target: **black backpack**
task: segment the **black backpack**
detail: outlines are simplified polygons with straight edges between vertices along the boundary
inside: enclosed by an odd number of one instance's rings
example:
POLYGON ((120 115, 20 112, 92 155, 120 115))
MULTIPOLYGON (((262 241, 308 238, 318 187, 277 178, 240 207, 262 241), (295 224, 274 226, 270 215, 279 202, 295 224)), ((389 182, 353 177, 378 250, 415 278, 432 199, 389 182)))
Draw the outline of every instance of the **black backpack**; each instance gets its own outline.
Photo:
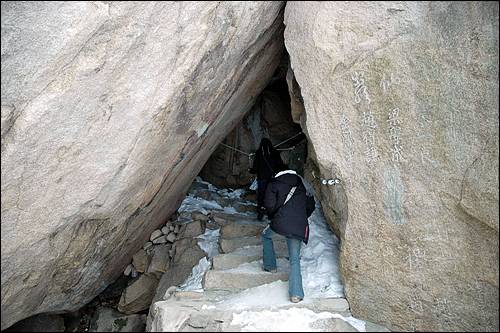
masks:
POLYGON ((311 216, 315 209, 315 200, 313 195, 306 194, 306 213, 308 218, 311 216))

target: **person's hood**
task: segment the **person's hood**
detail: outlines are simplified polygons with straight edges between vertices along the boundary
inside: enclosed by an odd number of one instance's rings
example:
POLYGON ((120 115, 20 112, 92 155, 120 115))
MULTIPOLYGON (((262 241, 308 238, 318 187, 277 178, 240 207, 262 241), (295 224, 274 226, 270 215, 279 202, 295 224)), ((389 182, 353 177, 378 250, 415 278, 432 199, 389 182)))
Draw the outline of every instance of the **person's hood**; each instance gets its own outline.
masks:
POLYGON ((300 179, 296 172, 293 170, 286 170, 280 172, 276 174, 275 179, 280 182, 284 183, 291 186, 296 186, 296 185, 301 183, 299 179, 300 179))

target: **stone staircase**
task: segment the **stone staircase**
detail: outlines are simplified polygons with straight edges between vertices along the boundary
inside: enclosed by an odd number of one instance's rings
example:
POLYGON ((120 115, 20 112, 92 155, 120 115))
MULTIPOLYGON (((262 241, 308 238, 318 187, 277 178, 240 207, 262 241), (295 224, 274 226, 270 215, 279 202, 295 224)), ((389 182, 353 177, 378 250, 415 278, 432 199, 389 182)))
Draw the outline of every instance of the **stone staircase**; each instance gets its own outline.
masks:
MULTIPOLYGON (((309 330, 334 332, 363 331, 357 324, 360 322, 350 316, 348 300, 341 298, 305 298, 302 302, 294 304, 288 301, 287 284, 289 268, 286 242, 284 238, 275 240, 274 244, 278 265, 278 269, 276 273, 262 271, 262 249, 260 233, 267 224, 244 216, 236 217, 230 214, 220 215, 213 218, 220 227, 219 247, 221 253, 212 259, 212 268, 206 272, 203 281, 204 292, 180 291, 175 287, 169 288, 163 300, 152 304, 147 325, 147 331, 177 331, 181 332, 210 331, 277 331, 276 324, 266 324, 266 318, 275 318, 279 321, 284 321, 278 330, 287 331, 308 331, 302 327, 286 327, 286 318, 293 318, 306 313, 309 320, 309 330), (264 320, 251 320, 265 314, 264 320)), ((389 331, 387 329, 373 323, 365 322, 364 331, 371 332, 389 331)))

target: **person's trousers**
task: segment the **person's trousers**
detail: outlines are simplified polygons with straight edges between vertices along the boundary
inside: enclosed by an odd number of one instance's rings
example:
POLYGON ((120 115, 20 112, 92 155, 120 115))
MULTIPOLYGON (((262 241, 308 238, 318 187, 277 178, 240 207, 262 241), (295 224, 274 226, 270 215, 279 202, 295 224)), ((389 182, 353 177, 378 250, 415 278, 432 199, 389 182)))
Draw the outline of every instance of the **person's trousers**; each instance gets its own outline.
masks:
MULTIPOLYGON (((300 240, 286 237, 287 243, 290 267, 289 280, 289 287, 288 289, 290 297, 295 296, 302 298, 304 297, 300 264, 300 258, 301 242, 300 240)), ((269 225, 262 231, 263 255, 263 269, 268 270, 277 269, 276 257, 273 242, 273 237, 279 235, 270 229, 269 225)))

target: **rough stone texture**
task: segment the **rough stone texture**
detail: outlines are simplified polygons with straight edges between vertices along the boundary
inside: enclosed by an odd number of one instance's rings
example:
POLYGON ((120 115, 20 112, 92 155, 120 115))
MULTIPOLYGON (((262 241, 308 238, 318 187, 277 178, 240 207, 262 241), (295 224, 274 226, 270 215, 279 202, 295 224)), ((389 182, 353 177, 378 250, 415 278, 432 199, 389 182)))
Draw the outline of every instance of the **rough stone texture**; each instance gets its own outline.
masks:
POLYGON ((199 220, 195 220, 195 221, 181 225, 179 231, 178 238, 194 238, 205 233, 205 224, 204 222, 199 220))
POLYGON ((167 244, 163 245, 159 245, 154 248, 151 262, 146 273, 154 275, 158 278, 161 278, 161 275, 167 271, 170 265, 169 251, 173 245, 167 244))
POLYGON ((240 213, 232 214, 218 211, 214 211, 210 214, 214 222, 219 225, 222 226, 229 224, 244 222, 249 223, 263 223, 265 222, 258 221, 255 216, 251 216, 243 214, 238 214, 240 213))
POLYGON ((349 304, 346 299, 342 298, 320 298, 316 300, 315 301, 315 308, 319 311, 324 311, 337 312, 344 313, 349 311, 349 304))
MULTIPOLYGON (((251 246, 243 248, 238 249, 234 252, 221 254, 214 256, 212 260, 212 269, 220 270, 233 268, 238 266, 244 263, 251 262, 257 260, 262 259, 263 254, 263 250, 261 245, 257 246, 251 246)), ((275 242, 274 245, 275 254, 277 258, 288 258, 288 250, 286 242, 275 242)))
POLYGON ((153 230, 153 234, 152 232, 150 236, 150 241, 153 241, 159 237, 162 236, 163 232, 160 230, 155 230, 154 232, 153 230))
POLYGON ((221 227, 220 233, 220 237, 223 238, 246 237, 244 236, 259 236, 266 225, 262 223, 230 223, 232 224, 227 224, 221 227))
POLYGON ((242 204, 236 203, 234 206, 235 210, 240 213, 253 213, 257 214, 257 205, 255 204, 242 204))
MULTIPOLYGON (((167 243, 167 236, 163 235, 163 236, 156 238, 153 242, 153 244, 162 244, 167 243)), ((174 240, 169 240, 172 241, 174 240)), ((174 238, 175 240, 175 237, 174 238)))
POLYGON ((290 98, 291 115, 294 122, 300 123, 300 119, 302 115, 305 111, 302 97, 300 87, 297 82, 294 75, 292 68, 289 63, 288 66, 286 77, 290 98))
POLYGON ((288 281, 289 271, 279 271, 276 273, 263 272, 252 274, 228 271, 208 270, 203 279, 203 289, 246 289, 280 280, 284 281, 288 281))
MULTIPOLYGON (((220 252, 226 254, 232 252, 239 254, 243 254, 247 251, 247 247, 254 247, 262 244, 260 236, 259 237, 251 236, 242 236, 244 237, 224 238, 219 238, 219 246, 220 252)), ((282 236, 278 236, 273 240, 275 249, 287 249, 286 238, 282 236)))
POLYGON ((133 256, 134 257, 132 261, 133 265, 137 271, 142 273, 146 271, 151 260, 151 256, 148 255, 145 250, 141 249, 133 256))
POLYGON ((131 314, 136 313, 149 308, 159 282, 157 278, 151 275, 143 274, 133 283, 124 290, 120 299, 118 306, 118 310, 123 313, 127 314, 131 314))
POLYGON ((194 220, 202 221, 206 222, 210 220, 209 216, 206 215, 201 212, 195 212, 197 211, 193 212, 192 213, 191 215, 194 220))
POLYGON ((242 247, 249 246, 257 245, 261 244, 261 240, 257 237, 256 237, 248 236, 250 237, 225 238, 221 238, 219 241, 219 246, 221 253, 228 253, 234 251, 234 250, 242 247))
POLYGON ((170 263, 170 267, 167 272, 163 274, 160 281, 154 298, 153 303, 160 300, 161 301, 165 295, 166 291, 172 286, 177 286, 184 282, 190 275, 194 266, 196 266, 201 258, 205 257, 205 252, 197 245, 198 239, 184 238, 174 242, 175 248, 170 249, 175 251, 175 255, 173 259, 170 263))
POLYGON ((319 320, 311 324, 311 328, 316 329, 328 329, 328 331, 333 332, 359 332, 355 328, 348 323, 343 320, 334 318, 331 318, 327 319, 319 320))
POLYGON ((2 129, 1 186, 2 330, 19 320, 38 313, 63 310, 72 311, 86 303, 113 281, 148 237, 177 207, 191 183, 215 148, 251 107, 279 64, 283 48, 282 2, 2 2, 1 71, 2 129))
POLYGON ((91 325, 90 332, 142 332, 145 330, 146 322, 146 315, 143 314, 141 315, 136 314, 132 315, 125 315, 111 308, 103 307, 97 309, 96 315, 91 325))
POLYGON ((338 176, 343 180, 340 186, 327 186, 315 184, 329 222, 342 239, 341 266, 346 293, 353 315, 398 330, 443 331, 495 331, 499 330, 498 301, 499 265, 498 219, 498 2, 287 2, 285 14, 285 43, 306 110, 299 118, 309 138, 316 166, 310 167, 317 177, 328 179, 338 176))

